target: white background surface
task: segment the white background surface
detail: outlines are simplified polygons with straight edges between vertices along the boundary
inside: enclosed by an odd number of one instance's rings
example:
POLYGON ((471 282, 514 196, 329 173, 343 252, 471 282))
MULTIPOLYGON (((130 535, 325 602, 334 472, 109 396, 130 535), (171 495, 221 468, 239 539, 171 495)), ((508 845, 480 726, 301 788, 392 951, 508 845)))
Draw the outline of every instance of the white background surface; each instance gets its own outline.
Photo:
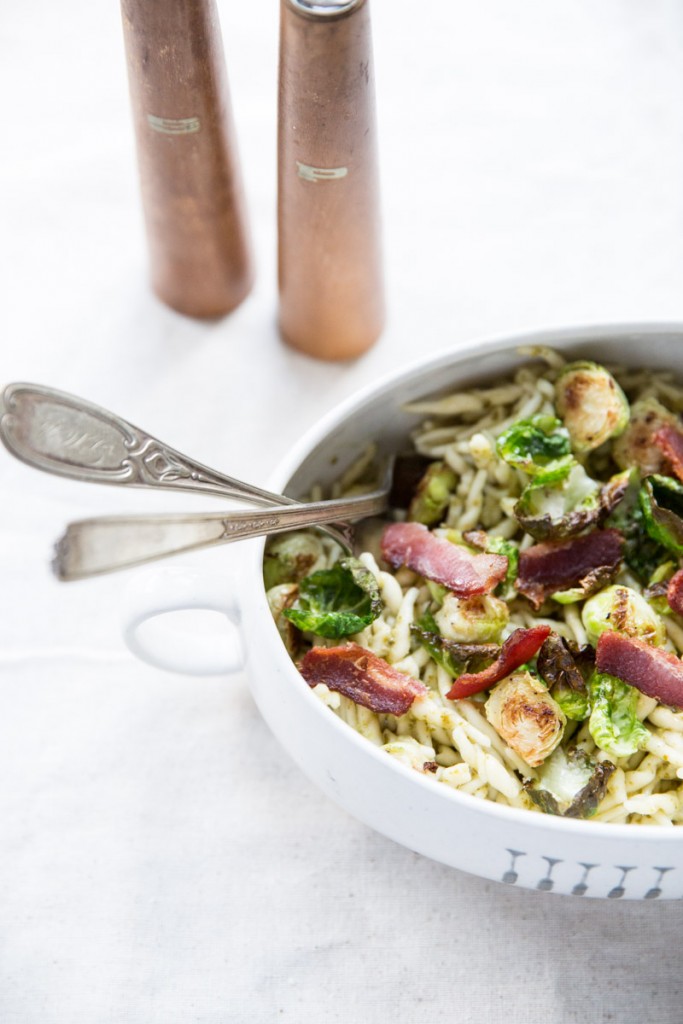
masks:
MULTIPOLYGON (((534 0, 434 3, 373 0, 389 322, 380 344, 353 365, 323 365, 283 348, 275 324, 275 139, 277 3, 219 3, 259 273, 254 293, 234 315, 219 324, 194 323, 167 310, 149 294, 118 6, 101 0, 0 2, 0 84, 3 101, 0 171, 0 378, 46 382, 105 404, 204 462, 263 484, 288 448, 325 409, 386 371, 478 335, 585 321, 678 318, 683 314, 683 8, 674 0, 534 0)), ((132 573, 65 587, 53 581, 47 569, 52 542, 67 520, 101 512, 189 508, 191 501, 73 484, 37 474, 4 456, 0 462, 0 1017, 3 1024, 178 1024, 456 1021, 465 1024, 651 1020, 663 1024, 681 1021, 680 910, 675 904, 591 902, 509 889, 431 863, 360 826, 323 798, 282 753, 255 711, 244 676, 204 681, 166 674, 136 663, 120 641, 118 614, 132 573)), ((184 563, 230 573, 233 554, 228 549, 184 558, 184 563)))

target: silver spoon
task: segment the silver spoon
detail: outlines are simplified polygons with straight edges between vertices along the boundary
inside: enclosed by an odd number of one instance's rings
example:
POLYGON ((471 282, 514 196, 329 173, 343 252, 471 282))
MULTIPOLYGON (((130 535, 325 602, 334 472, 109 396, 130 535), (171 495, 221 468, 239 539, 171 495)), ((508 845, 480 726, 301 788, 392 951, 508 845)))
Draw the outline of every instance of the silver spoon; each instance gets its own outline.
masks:
POLYGON ((0 438, 11 453, 34 468, 78 480, 132 487, 190 491, 241 500, 262 508, 257 515, 250 511, 139 516, 100 517, 70 524, 57 546, 53 568, 60 580, 74 580, 142 563, 182 551, 309 526, 320 526, 347 551, 351 551, 352 531, 345 522, 379 514, 387 508, 391 471, 389 467, 382 487, 362 497, 302 504, 213 470, 184 455, 116 415, 80 398, 43 386, 15 382, 4 389, 0 422, 0 438))
MULTIPOLYGON (((256 514, 252 511, 177 514, 104 516, 70 523, 56 545, 52 567, 55 574, 61 581, 71 581, 141 564, 178 553, 254 537, 319 525, 342 515, 360 518, 376 514, 381 501, 386 506, 386 492, 377 491, 358 499, 274 506, 256 514)), ((352 552, 350 535, 328 530, 347 553, 352 552)))

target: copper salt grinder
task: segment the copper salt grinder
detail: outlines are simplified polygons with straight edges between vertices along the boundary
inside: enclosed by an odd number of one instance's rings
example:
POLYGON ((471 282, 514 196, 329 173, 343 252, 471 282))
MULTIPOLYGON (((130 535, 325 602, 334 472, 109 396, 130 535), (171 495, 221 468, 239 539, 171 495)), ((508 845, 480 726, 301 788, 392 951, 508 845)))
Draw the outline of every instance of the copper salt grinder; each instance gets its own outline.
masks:
POLYGON ((218 317, 234 309, 248 293, 253 279, 245 210, 219 23, 215 0, 121 0, 123 27, 153 289, 163 301, 180 312, 195 317, 218 317))
POLYGON ((307 354, 332 361, 358 356, 376 341, 384 324, 384 305, 380 245, 378 163, 369 0, 281 0, 278 133, 279 327, 285 341, 307 354))

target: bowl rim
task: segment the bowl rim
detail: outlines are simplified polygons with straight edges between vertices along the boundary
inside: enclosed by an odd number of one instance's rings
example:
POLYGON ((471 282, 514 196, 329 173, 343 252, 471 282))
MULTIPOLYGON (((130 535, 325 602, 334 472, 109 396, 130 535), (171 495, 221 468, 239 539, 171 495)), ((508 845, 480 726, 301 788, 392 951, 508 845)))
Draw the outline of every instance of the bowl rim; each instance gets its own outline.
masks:
MULTIPOLYGON (((593 324, 517 331, 511 334, 487 335, 438 352, 426 359, 417 359, 357 389, 312 424, 272 472, 269 486, 279 491, 321 441, 360 404, 398 386, 415 375, 463 362, 475 355, 510 350, 522 346, 567 347, 593 337, 596 342, 614 339, 627 334, 645 334, 665 336, 683 335, 683 321, 661 321, 607 322, 593 324)), ((278 634, 267 604, 265 587, 256 587, 259 611, 266 613, 281 649, 288 676, 303 698, 309 700, 329 729, 338 730, 350 745, 418 788, 426 787, 430 796, 452 802, 469 812, 478 811, 508 824, 573 836, 584 840, 591 838, 668 844, 683 842, 683 828, 660 825, 615 824, 536 813, 528 809, 511 807, 459 791, 425 776, 391 757, 333 713, 313 694, 287 653, 278 634)), ((249 545, 255 557, 259 580, 265 542, 264 537, 249 545)))

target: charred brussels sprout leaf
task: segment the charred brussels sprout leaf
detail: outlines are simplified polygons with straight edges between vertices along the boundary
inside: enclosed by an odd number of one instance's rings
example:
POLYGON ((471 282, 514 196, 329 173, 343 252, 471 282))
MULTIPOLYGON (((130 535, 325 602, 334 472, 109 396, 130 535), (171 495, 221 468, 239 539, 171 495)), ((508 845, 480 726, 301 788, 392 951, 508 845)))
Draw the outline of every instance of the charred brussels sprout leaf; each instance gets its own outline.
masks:
POLYGON ((538 540, 551 539, 572 536, 591 526, 600 525, 623 500, 629 489, 629 471, 617 474, 601 485, 587 475, 583 467, 575 462, 566 478, 559 483, 548 483, 541 473, 526 487, 515 506, 515 515, 523 528, 538 540))
POLYGON ((582 466, 574 463, 565 479, 559 482, 549 481, 541 474, 525 488, 515 506, 515 516, 526 531, 539 540, 550 538, 569 536, 580 531, 600 518, 600 486, 586 474, 582 466))
POLYGON ((678 555, 683 554, 683 484, 669 477, 653 475, 644 480, 639 493, 639 501, 645 527, 650 537, 659 544, 678 555))
POLYGON ((618 678, 605 673, 595 672, 591 678, 588 685, 591 701, 591 713, 589 721, 589 731, 597 746, 617 758, 630 756, 642 748, 648 739, 648 731, 637 717, 638 692, 635 688, 618 678))
POLYGON ((514 423, 497 438, 496 447, 498 455, 511 465, 533 476, 547 467, 549 471, 555 461, 571 454, 571 446, 568 432, 559 419, 548 415, 536 415, 528 419, 520 420, 514 423))
POLYGON ((621 434, 626 428, 629 418, 629 404, 623 392, 612 375, 603 367, 595 363, 583 361, 570 364, 559 375, 555 387, 556 407, 570 435, 572 447, 576 452, 585 452, 597 448, 610 438, 621 434))
POLYGON ((526 786, 529 797, 546 813, 577 818, 586 818, 594 814, 605 793, 609 779, 616 767, 609 761, 595 762, 579 746, 565 750, 559 746, 544 763, 538 772, 536 781, 526 786))
POLYGON ((451 496, 456 486, 456 475, 445 462, 439 461, 431 464, 421 479, 408 509, 408 520, 418 522, 431 527, 441 522, 448 508, 451 496))
POLYGON ((587 717, 589 706, 588 694, 584 678, 565 641, 556 634, 551 634, 545 641, 540 650, 537 660, 537 668, 538 672, 547 685, 552 697, 558 704, 568 719, 580 721, 587 717))
POLYGON ((479 671, 497 658, 500 649, 497 644, 460 643, 443 637, 433 616, 427 611, 419 621, 410 627, 412 635, 429 653, 435 662, 443 668, 453 679, 468 671, 479 671))
POLYGON ((570 805, 564 813, 564 817, 585 818, 592 816, 596 811, 605 794, 610 777, 616 769, 615 765, 608 761, 595 762, 592 773, 585 785, 576 795, 570 805))
POLYGON ((281 614, 302 631, 311 632, 322 637, 334 639, 357 633, 377 618, 383 608, 375 577, 355 558, 345 558, 332 568, 318 571, 300 581, 298 598, 294 607, 284 609, 281 614))

